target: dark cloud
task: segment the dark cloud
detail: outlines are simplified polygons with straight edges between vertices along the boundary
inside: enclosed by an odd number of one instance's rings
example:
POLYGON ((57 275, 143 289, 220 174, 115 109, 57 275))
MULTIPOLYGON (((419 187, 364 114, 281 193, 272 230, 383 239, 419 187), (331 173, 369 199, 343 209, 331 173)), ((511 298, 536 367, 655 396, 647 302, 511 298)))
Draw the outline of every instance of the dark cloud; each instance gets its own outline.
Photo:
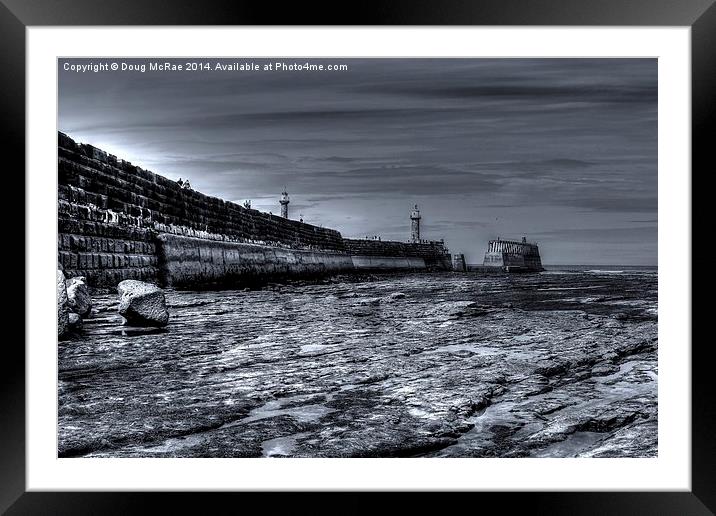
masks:
POLYGON ((421 203, 425 237, 446 239, 452 250, 467 252, 469 261, 479 262, 488 238, 539 234, 550 246, 542 252, 555 263, 656 263, 656 233, 641 226, 656 227, 657 196, 657 63, 656 59, 320 59, 313 62, 348 62, 350 71, 338 73, 125 73, 79 74, 59 70, 59 128, 80 141, 91 143, 171 178, 189 177, 195 189, 230 200, 252 199, 257 208, 278 212, 277 195, 285 184, 292 196, 291 213, 355 236, 380 234, 387 238, 406 239, 409 229, 407 214, 413 203, 421 203), (580 247, 569 244, 579 228, 580 247), (627 240, 619 236, 633 230, 627 240))
POLYGON ((505 82, 491 85, 434 88, 430 89, 401 87, 395 88, 376 88, 376 91, 399 95, 414 95, 422 97, 428 97, 468 99, 488 97, 529 102, 539 99, 546 101, 577 102, 592 103, 654 103, 657 98, 656 84, 632 87, 579 85, 553 86, 522 84, 515 84, 506 80, 505 82))
POLYGON ((584 243, 626 244, 635 241, 642 242, 646 241, 655 242, 657 235, 657 229, 656 225, 650 225, 648 226, 642 226, 623 228, 576 228, 562 229, 543 232, 538 232, 534 234, 535 238, 542 239, 584 243))

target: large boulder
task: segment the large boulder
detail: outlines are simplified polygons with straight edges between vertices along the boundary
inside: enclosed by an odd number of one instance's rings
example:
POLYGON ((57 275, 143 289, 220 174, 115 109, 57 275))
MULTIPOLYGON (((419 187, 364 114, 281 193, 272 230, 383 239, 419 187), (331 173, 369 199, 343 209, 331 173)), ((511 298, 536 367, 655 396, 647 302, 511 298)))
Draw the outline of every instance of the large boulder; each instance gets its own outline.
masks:
POLYGON ((66 289, 66 285, 64 273, 58 269, 57 272, 57 296, 58 338, 64 337, 69 331, 69 311, 67 307, 68 298, 66 289))
POLYGON ((73 277, 66 281, 67 294, 68 300, 68 309, 83 318, 89 316, 92 308, 92 303, 85 277, 79 276, 81 277, 73 277))
POLYGON ((134 326, 150 326, 159 327, 167 325, 169 318, 164 292, 155 285, 135 280, 126 280, 119 283, 117 288, 120 296, 119 313, 126 319, 126 324, 134 326))

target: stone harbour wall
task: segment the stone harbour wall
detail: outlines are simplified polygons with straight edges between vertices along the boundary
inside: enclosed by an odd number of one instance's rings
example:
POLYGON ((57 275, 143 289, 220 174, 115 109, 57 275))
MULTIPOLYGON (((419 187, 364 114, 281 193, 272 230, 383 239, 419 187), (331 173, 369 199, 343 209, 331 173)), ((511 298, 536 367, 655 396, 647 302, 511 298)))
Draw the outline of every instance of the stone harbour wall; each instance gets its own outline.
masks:
POLYGON ((425 259, 421 257, 402 257, 380 256, 353 256, 351 257, 354 268, 361 270, 371 270, 375 271, 384 270, 426 270, 426 266, 425 259))
MULTIPOLYGON (((407 243, 394 241, 387 241, 363 239, 344 239, 345 248, 354 258, 354 263, 370 262, 366 259, 381 257, 385 258, 396 257, 406 258, 410 257, 422 259, 424 264, 423 269, 434 270, 452 270, 452 258, 442 242, 407 243), (356 256, 360 259, 355 260, 356 256)), ((405 268, 399 265, 405 262, 393 260, 397 268, 405 268)), ((416 268, 417 261, 413 261, 407 268, 416 268)))
POLYGON ((254 244, 210 240, 164 233, 157 236, 159 279, 161 284, 178 288, 189 288, 199 284, 206 287, 236 286, 243 287, 286 278, 312 277, 349 272, 354 269, 351 257, 346 254, 333 251, 301 250, 254 244))
POLYGON ((58 263, 67 274, 86 276, 91 286, 113 286, 125 279, 136 279, 155 282, 159 280, 157 236, 166 233, 216 240, 265 245, 297 250, 315 250, 345 252, 343 240, 339 232, 257 211, 192 190, 181 188, 176 182, 127 162, 90 145, 79 144, 63 133, 59 133, 58 144, 58 263))
POLYGON ((299 248, 317 247, 335 250, 343 250, 343 240, 339 232, 247 208, 234 203, 206 195, 191 189, 183 189, 174 181, 131 164, 90 145, 78 144, 66 135, 59 133, 58 163, 59 185, 63 187, 74 187, 82 190, 79 202, 140 218, 144 221, 158 224, 182 226, 224 235, 240 240, 260 241, 267 244, 282 245, 299 248))
POLYGON ((97 287, 113 287, 127 278, 186 288, 225 283, 233 285, 276 277, 324 274, 360 269, 450 269, 450 257, 442 244, 437 242, 415 244, 344 239, 338 231, 316 226, 251 209, 189 189, 183 189, 174 181, 139 167, 90 145, 78 143, 60 131, 58 138, 58 264, 68 276, 85 276, 89 285, 97 287))
POLYGON ((58 204, 58 263, 68 277, 85 276, 89 284, 95 286, 113 286, 126 279, 135 279, 145 281, 157 281, 157 263, 155 237, 156 232, 133 221, 127 221, 128 216, 90 205, 78 204, 75 200, 83 191, 60 184, 58 204))

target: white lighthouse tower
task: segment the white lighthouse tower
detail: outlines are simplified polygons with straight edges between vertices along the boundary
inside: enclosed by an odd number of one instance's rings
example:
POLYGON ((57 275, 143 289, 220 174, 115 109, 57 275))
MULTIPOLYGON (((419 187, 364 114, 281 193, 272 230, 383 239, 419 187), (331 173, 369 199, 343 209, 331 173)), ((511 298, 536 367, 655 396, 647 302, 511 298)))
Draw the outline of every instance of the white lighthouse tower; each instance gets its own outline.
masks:
POLYGON ((411 243, 420 243, 420 221, 421 217, 418 209, 418 205, 415 203, 414 208, 411 212, 410 216, 411 222, 411 243))
POLYGON ((286 220, 289 216, 288 215, 288 205, 290 201, 289 195, 288 194, 285 188, 281 195, 280 201, 281 207, 281 217, 286 218, 286 220))

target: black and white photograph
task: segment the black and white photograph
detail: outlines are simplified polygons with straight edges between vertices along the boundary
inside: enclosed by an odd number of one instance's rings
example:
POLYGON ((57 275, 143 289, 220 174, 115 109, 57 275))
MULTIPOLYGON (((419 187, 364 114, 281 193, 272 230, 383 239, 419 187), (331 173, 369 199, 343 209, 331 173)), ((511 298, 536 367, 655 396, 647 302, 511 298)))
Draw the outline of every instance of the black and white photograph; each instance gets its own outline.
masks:
POLYGON ((67 458, 658 458, 658 241, 657 198, 658 59, 645 58, 277 58, 58 58, 57 63, 57 347, 57 457, 67 458))

